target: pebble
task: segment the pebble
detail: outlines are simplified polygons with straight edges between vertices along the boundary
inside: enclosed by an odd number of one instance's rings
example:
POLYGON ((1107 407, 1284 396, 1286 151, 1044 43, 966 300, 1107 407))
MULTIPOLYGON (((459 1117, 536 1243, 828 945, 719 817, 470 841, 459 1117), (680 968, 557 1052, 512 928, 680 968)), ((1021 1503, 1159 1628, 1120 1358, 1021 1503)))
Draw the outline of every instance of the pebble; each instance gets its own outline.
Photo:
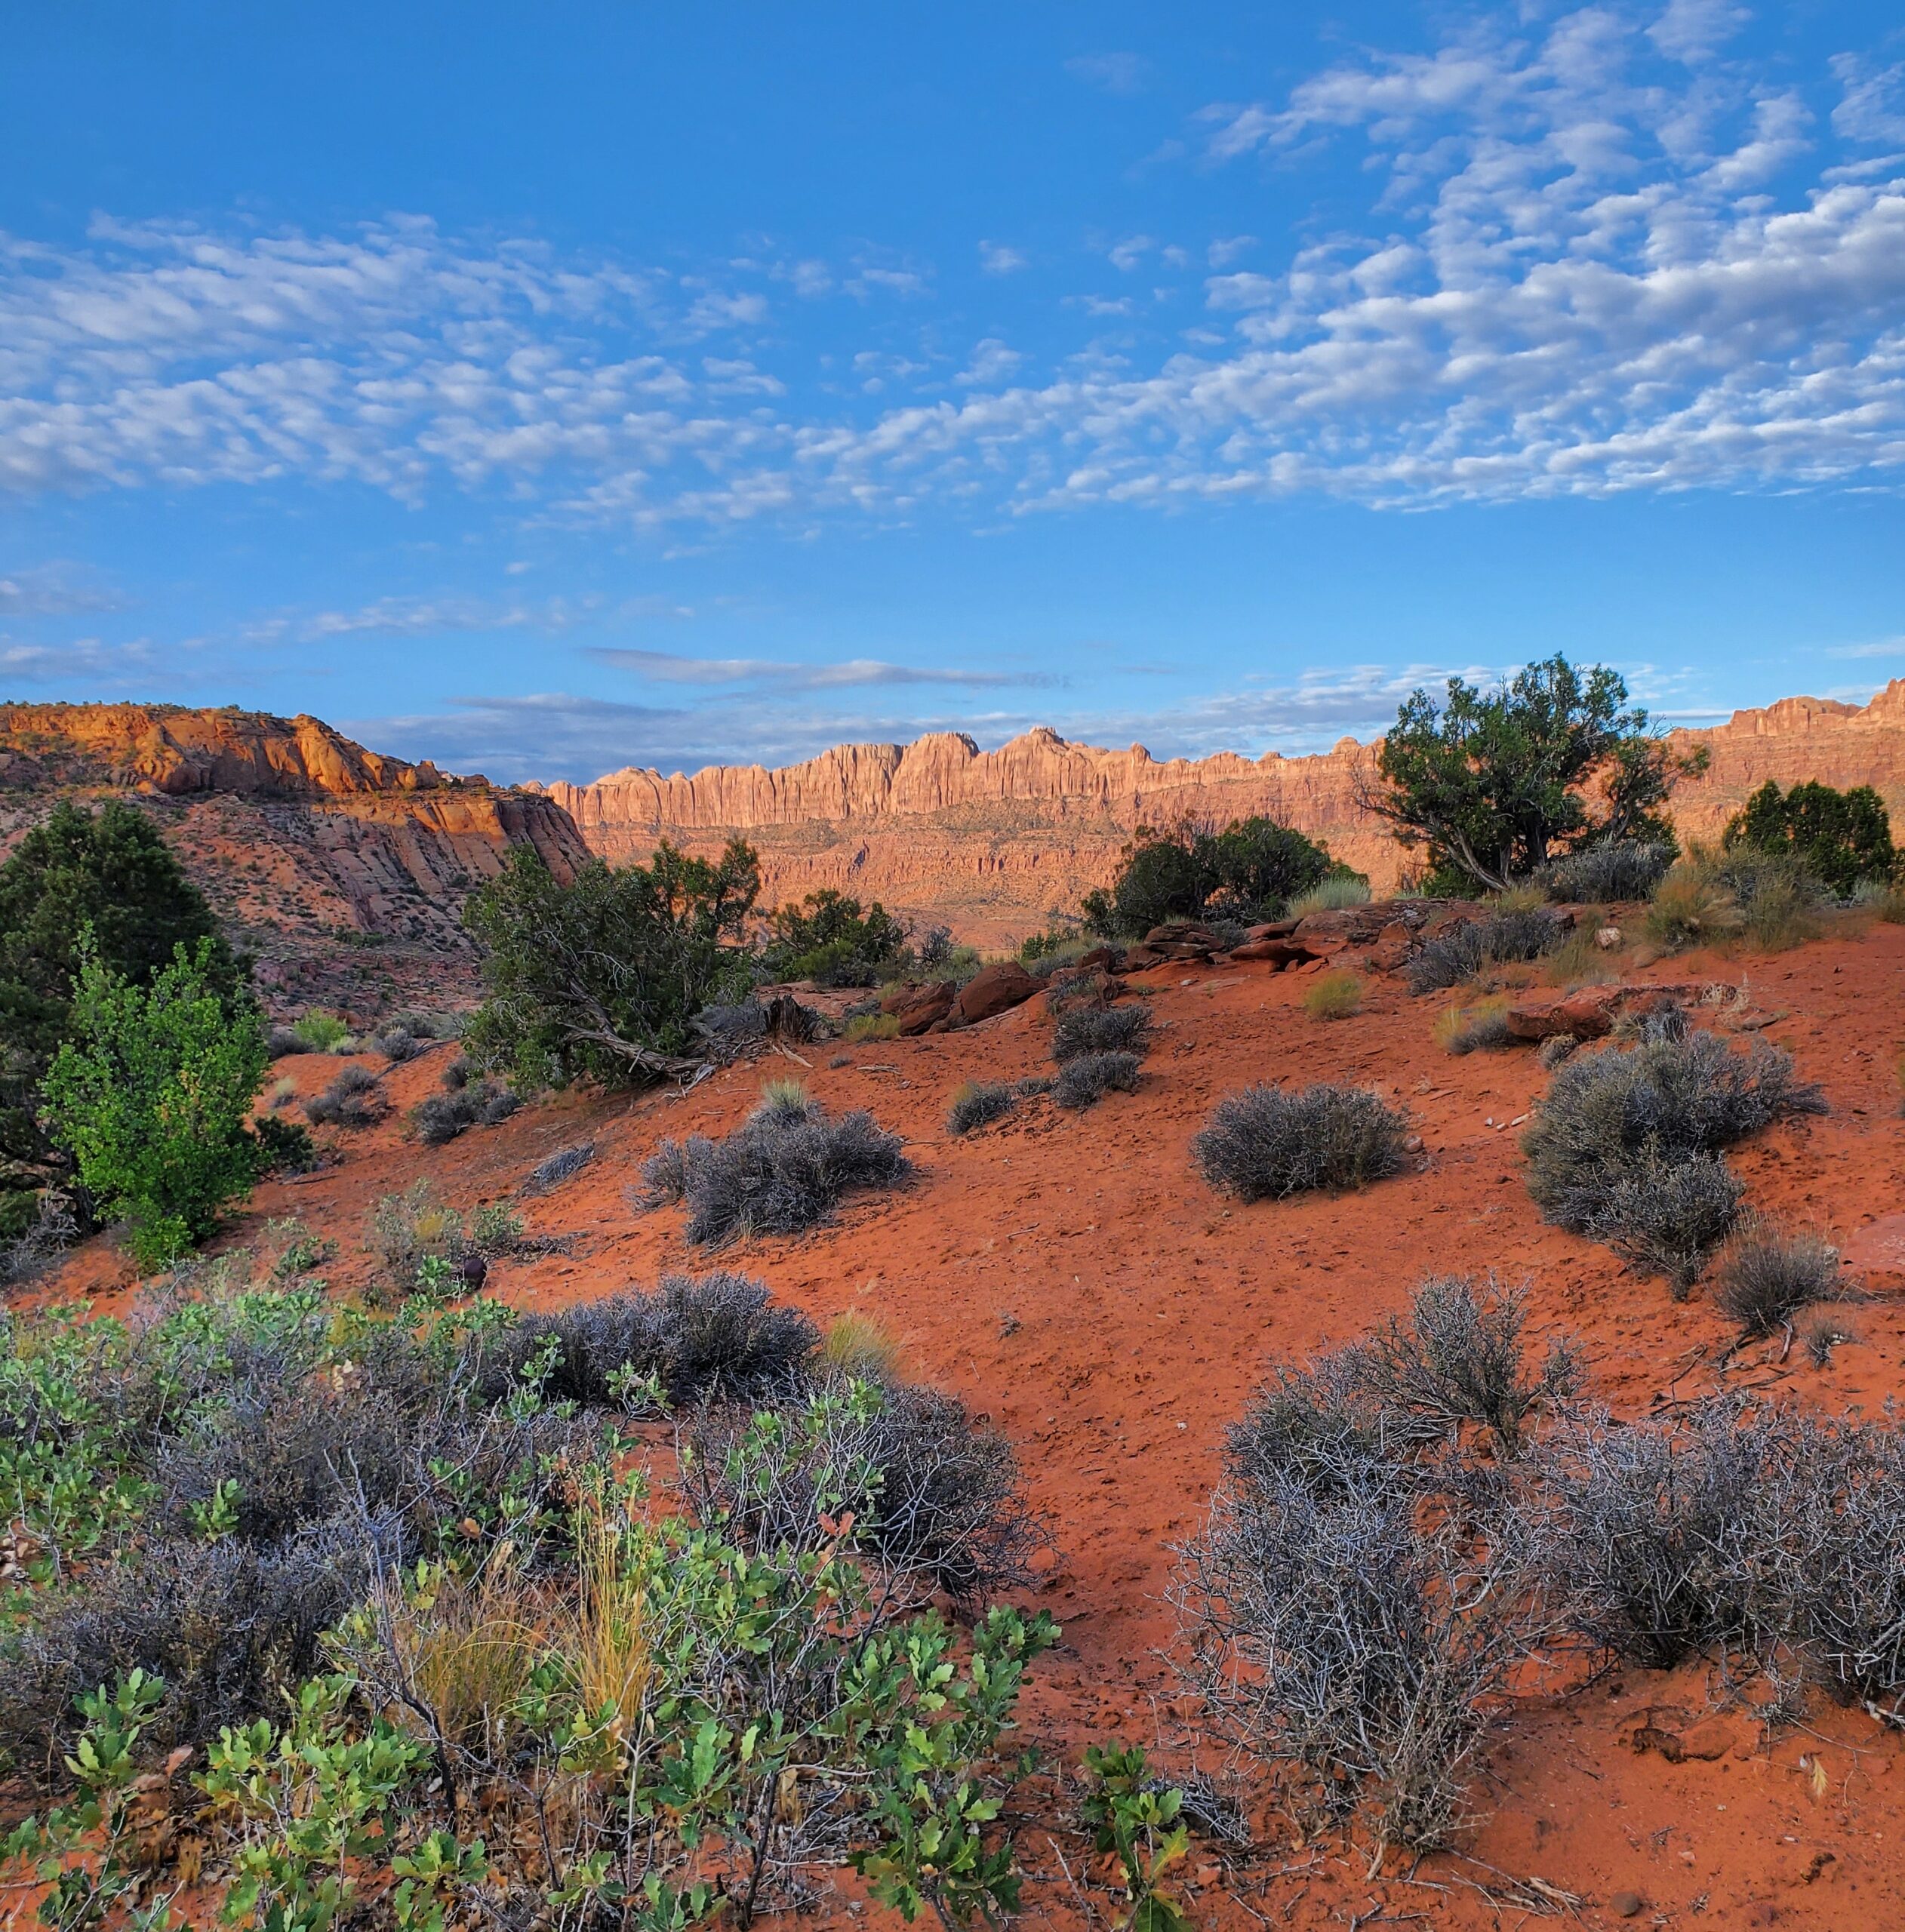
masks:
POLYGON ((1643 1900, 1638 1894, 1630 1890, 1614 1893, 1609 1900, 1610 1908, 1617 1916, 1623 1918, 1630 1918, 1638 1916, 1643 1909, 1643 1900))

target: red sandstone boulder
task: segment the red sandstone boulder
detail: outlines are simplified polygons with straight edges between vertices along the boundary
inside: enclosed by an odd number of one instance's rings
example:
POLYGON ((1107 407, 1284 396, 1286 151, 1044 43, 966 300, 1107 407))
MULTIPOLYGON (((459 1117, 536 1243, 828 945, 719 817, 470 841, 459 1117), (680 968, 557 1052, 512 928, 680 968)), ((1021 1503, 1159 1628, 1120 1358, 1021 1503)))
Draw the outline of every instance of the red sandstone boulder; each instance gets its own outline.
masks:
POLYGON ((882 1011, 898 1019, 900 1035, 909 1038, 925 1032, 947 1017, 955 1002, 956 990, 949 983, 934 982, 890 990, 882 999, 882 1011))
POLYGON ((1564 1033, 1580 1038, 1601 1038, 1611 1032, 1617 1019, 1644 1017, 1674 1003, 1685 1004, 1700 999, 1705 989, 1688 984, 1609 983, 1574 989, 1560 994, 1533 996, 1511 1004, 1505 1017, 1507 1030, 1517 1038, 1535 1041, 1564 1033))
POLYGON ((1232 949, 1229 957, 1234 960, 1266 961, 1276 971, 1319 957, 1304 946, 1288 937, 1267 937, 1246 941, 1232 949))
POLYGON ((1000 961, 982 968, 959 992, 948 1017, 952 1025, 969 1025, 1017 1007, 1042 990, 1043 983, 1014 961, 1000 961))

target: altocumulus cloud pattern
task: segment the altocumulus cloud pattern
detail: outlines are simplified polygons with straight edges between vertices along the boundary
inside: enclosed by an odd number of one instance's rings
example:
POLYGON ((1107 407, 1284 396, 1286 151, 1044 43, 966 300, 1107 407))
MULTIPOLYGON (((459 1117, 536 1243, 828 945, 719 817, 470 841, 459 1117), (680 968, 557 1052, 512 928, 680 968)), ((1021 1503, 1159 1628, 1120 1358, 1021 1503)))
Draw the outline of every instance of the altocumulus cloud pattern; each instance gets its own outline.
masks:
MULTIPOLYGON (((1677 0, 1662 14, 1590 7, 1531 29, 1488 13, 1425 54, 1350 57, 1274 100, 1210 104, 1186 126, 1177 166, 1302 175, 1306 168, 1365 163, 1360 218, 1245 270, 1223 250, 1133 236, 1105 254, 1131 294, 1076 302, 1077 340, 1042 369, 996 336, 977 341, 956 374, 943 355, 898 361, 878 382, 841 382, 811 349, 818 304, 888 305, 929 328, 939 302, 930 265, 748 257, 663 267, 444 232, 426 220, 389 217, 332 235, 97 219, 81 248, 0 242, 0 488, 28 493, 349 480, 411 501, 446 490, 520 498, 525 515, 588 526, 903 517, 936 502, 978 519, 1101 501, 1150 503, 1312 492, 1383 505, 1648 489, 1897 485, 1905 454, 1905 71, 1842 54, 1803 89, 1728 58, 1729 5, 1677 0), (1144 319, 1166 291, 1177 301, 1169 329, 1144 319)), ((994 247, 987 268, 1010 275, 1019 260, 994 247)))

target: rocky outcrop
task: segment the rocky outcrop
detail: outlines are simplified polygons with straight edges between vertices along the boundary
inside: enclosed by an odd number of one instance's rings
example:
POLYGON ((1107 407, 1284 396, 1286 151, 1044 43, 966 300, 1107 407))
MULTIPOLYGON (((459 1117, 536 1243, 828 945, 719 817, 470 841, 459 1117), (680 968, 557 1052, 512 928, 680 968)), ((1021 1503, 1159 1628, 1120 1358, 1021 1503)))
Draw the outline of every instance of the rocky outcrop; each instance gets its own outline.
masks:
MULTIPOLYGON (((547 795, 569 812, 592 848, 615 861, 644 859, 661 837, 706 852, 737 833, 761 851, 768 898, 789 898, 825 885, 853 891, 920 918, 949 920, 962 937, 989 944, 1021 935, 1109 877, 1134 828, 1189 817, 1220 822, 1260 812, 1302 829, 1386 890, 1399 878, 1408 857, 1357 799, 1377 749, 1348 739, 1316 756, 1156 760, 1140 746, 1121 751, 1073 744, 1042 728, 986 752, 963 734, 934 734, 906 745, 844 746, 791 768, 713 767, 690 775, 630 768, 584 786, 551 785, 547 795)), ((1676 746, 1708 747, 1709 771, 1680 789, 1673 810, 1683 838, 1710 838, 1765 779, 1874 784, 1905 828, 1905 680, 1897 680, 1863 707, 1802 697, 1737 713, 1725 726, 1673 734, 1676 746)))
POLYGON ((0 851, 58 796, 123 795, 152 813, 239 943, 259 959, 258 979, 268 998, 287 1008, 320 998, 371 1014, 391 1003, 439 1006, 466 998, 475 990, 475 950, 461 926, 462 903, 516 845, 531 845, 562 878, 589 855, 572 821, 548 796, 456 777, 368 751, 314 718, 136 705, 0 706, 0 851))

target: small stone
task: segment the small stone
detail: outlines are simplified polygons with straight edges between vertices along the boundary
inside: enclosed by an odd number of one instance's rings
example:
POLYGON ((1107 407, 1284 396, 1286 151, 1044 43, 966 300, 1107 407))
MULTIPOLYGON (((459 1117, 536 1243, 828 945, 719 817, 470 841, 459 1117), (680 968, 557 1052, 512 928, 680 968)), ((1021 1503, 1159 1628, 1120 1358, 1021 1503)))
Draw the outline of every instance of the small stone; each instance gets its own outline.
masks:
POLYGON ((1639 1894, 1631 1890, 1622 1890, 1612 1894, 1609 1902, 1611 1909, 1618 1918, 1631 1918, 1638 1916, 1643 1909, 1644 1902, 1639 1894))
POLYGON ((1420 1152, 1424 1146, 1422 1137, 1418 1134, 1411 1134, 1405 1138, 1403 1144, 1405 1151, 1411 1153, 1420 1152))
POLYGON ((1595 934, 1595 943, 1598 949, 1605 951, 1612 950, 1620 946, 1623 942, 1623 935, 1620 928, 1612 925, 1599 928, 1595 934))

